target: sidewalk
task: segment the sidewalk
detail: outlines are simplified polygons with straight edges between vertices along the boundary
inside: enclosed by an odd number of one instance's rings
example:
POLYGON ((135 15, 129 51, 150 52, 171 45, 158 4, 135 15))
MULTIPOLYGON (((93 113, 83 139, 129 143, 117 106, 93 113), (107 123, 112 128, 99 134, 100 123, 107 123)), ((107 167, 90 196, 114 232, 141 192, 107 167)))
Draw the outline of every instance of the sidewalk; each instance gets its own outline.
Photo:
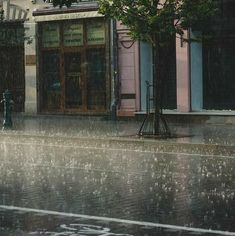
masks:
POLYGON ((15 137, 41 137, 60 140, 73 139, 76 145, 84 145, 83 141, 90 146, 95 145, 110 146, 124 148, 130 148, 132 144, 134 148, 145 148, 145 150, 172 152, 179 152, 194 153, 210 155, 222 155, 235 156, 235 125, 194 124, 177 124, 169 123, 171 131, 178 138, 160 139, 155 139, 138 137, 137 133, 141 125, 141 121, 127 120, 129 121, 116 121, 116 122, 108 120, 103 117, 71 116, 50 116, 38 115, 36 116, 21 116, 13 117, 13 124, 14 126, 12 130, 1 131, 1 138, 8 136, 15 137))

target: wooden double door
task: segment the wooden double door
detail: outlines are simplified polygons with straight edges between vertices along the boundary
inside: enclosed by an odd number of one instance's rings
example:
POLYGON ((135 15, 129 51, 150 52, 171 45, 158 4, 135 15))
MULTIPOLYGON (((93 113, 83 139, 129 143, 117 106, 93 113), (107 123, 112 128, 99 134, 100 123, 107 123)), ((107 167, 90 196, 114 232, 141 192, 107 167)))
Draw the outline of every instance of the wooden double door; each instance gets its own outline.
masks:
POLYGON ((41 84, 42 94, 41 98, 42 108, 43 111, 74 112, 78 111, 85 112, 91 111, 98 112, 105 112, 107 105, 107 95, 108 85, 106 71, 105 48, 89 48, 91 49, 75 50, 69 50, 61 52, 56 50, 54 51, 44 51, 42 59, 42 79, 41 84))

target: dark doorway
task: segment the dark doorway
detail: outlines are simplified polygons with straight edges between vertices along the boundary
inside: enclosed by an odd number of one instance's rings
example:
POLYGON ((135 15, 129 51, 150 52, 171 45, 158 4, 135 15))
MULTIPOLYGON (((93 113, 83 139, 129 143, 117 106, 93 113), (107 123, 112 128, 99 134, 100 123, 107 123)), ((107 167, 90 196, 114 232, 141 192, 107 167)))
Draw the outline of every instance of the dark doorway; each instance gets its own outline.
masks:
MULTIPOLYGON (((0 95, 1 99, 4 91, 8 89, 12 93, 14 104, 14 112, 24 112, 25 94, 25 75, 24 52, 24 28, 22 23, 1 23, 0 28, 0 63, 1 61, 0 70, 0 95)), ((1 111, 3 108, 1 105, 1 111)))

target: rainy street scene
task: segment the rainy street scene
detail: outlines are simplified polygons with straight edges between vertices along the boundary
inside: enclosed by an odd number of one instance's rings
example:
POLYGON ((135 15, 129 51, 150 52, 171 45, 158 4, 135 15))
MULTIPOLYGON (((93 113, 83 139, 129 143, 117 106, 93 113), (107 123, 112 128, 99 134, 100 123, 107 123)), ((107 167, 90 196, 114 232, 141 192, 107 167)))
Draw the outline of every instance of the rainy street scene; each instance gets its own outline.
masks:
POLYGON ((0 236, 192 236, 235 236, 235 0, 229 0, 71 0, 0 0, 0 236))
POLYGON ((153 236, 157 235, 168 236, 191 235, 235 235, 235 168, 235 149, 233 145, 235 138, 234 128, 220 125, 194 126, 183 127, 171 124, 172 131, 182 135, 176 138, 158 140, 138 138, 135 134, 141 122, 125 121, 114 122, 92 118, 86 119, 43 117, 41 118, 22 118, 14 119, 14 130, 6 130, 1 132, 0 145, 1 150, 0 175, 0 235, 98 235, 140 235, 153 236), (212 139, 212 134, 217 134, 216 138, 212 139))

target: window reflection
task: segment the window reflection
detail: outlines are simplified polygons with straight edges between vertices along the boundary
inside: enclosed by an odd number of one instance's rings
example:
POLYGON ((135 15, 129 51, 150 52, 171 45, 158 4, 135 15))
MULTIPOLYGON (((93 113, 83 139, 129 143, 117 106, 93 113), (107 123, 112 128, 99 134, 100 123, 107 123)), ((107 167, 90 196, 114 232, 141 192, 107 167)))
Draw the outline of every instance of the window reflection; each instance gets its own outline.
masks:
POLYGON ((66 107, 71 108, 75 108, 82 104, 81 87, 81 69, 80 71, 81 65, 81 58, 80 53, 68 53, 66 54, 65 55, 65 101, 66 107))
POLYGON ((61 85, 59 77, 59 56, 57 52, 45 52, 43 56, 43 87, 44 95, 43 99, 44 103, 44 108, 55 109, 59 108, 61 103, 61 85))
POLYGON ((88 64, 87 68, 88 90, 88 109, 103 108, 101 107, 105 108, 106 104, 106 88, 105 67, 105 50, 101 48, 99 49, 89 49, 87 52, 87 60, 88 64))

